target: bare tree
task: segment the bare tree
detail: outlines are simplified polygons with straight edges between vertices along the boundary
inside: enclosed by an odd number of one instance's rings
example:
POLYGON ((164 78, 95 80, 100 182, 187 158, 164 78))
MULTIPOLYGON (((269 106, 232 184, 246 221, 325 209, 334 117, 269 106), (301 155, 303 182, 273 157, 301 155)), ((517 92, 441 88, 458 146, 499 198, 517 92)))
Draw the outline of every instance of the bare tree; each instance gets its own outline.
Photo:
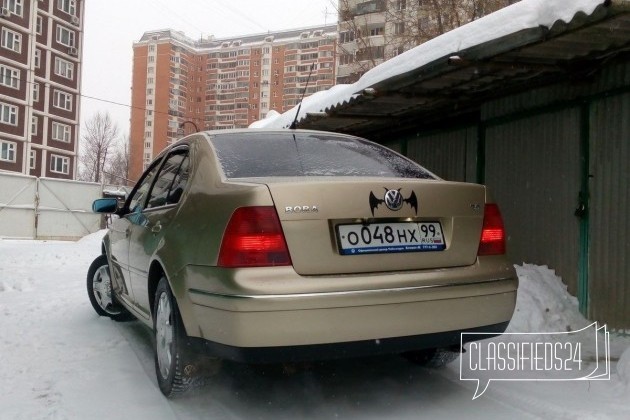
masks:
POLYGON ((122 143, 117 145, 114 150, 110 161, 106 164, 105 177, 105 182, 109 184, 124 185, 128 185, 130 158, 129 137, 128 135, 122 138, 122 143))
POLYGON ((338 0, 337 9, 339 16, 339 39, 338 50, 341 74, 343 66, 347 74, 338 79, 344 83, 354 82, 369 69, 386 60, 440 35, 513 3, 518 0, 338 0))
POLYGON ((339 82, 346 83, 352 83, 368 70, 377 65, 384 59, 384 45, 377 42, 375 36, 384 35, 385 26, 370 26, 370 19, 369 10, 380 12, 385 10, 386 0, 381 0, 369 2, 371 7, 362 6, 367 3, 357 4, 357 0, 339 0, 337 7, 339 26, 338 59, 340 65, 350 68, 349 74, 337 78, 339 82))
POLYGON ((85 181, 98 182, 102 182, 103 171, 108 163, 116 143, 115 141, 119 131, 117 126, 112 120, 108 112, 103 114, 98 112, 88 120, 87 120, 84 127, 85 133, 82 137, 82 153, 79 159, 81 165, 80 178, 85 181))

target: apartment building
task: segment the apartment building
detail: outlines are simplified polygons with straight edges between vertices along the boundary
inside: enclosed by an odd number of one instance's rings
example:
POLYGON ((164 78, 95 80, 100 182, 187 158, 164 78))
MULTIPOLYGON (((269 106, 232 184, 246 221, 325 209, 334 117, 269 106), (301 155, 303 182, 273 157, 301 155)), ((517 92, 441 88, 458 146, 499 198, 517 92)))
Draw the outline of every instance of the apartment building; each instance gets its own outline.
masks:
POLYGON ((133 46, 134 55, 133 62, 130 155, 130 179, 136 180, 150 161, 165 147, 183 135, 202 130, 212 130, 247 127, 253 122, 266 116, 269 111, 283 112, 297 105, 303 93, 308 95, 335 85, 337 25, 333 24, 290 30, 219 39, 211 37, 195 40, 178 31, 164 30, 146 32, 133 46))
POLYGON ((385 61, 433 38, 519 0, 461 0, 455 2, 451 0, 338 0, 338 34, 339 32, 337 83, 353 83, 368 70, 385 61))
POLYGON ((84 0, 0 0, 1 5, 0 12, 0 170, 17 172, 36 176, 71 179, 76 178, 78 140, 81 67, 81 48, 83 33, 84 0))

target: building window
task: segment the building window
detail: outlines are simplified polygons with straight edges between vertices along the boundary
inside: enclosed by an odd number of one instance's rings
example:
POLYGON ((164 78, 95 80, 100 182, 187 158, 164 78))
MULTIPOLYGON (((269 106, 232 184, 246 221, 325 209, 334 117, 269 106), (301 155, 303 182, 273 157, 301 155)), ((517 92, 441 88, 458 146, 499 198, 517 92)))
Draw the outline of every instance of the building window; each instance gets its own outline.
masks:
POLYGON ((16 158, 16 143, 10 142, 0 141, 0 160, 4 161, 15 162, 16 158))
POLYGON ((354 31, 345 31, 339 33, 339 42, 342 43, 346 43, 354 41, 355 37, 355 35, 354 31))
POLYGON ((20 73, 17 69, 3 65, 0 65, 0 85, 1 85, 15 89, 19 89, 19 83, 20 73))
POLYGON ((76 0, 57 0, 57 8, 70 15, 75 16, 76 14, 76 0))
POLYGON ((53 96, 53 106, 68 111, 72 111, 72 95, 62 91, 55 90, 53 96))
POLYGON ((397 22, 399 23, 395 23, 394 30, 395 34, 400 35, 400 34, 404 34, 405 31, 404 22, 397 22))
POLYGON ((17 124, 18 109, 17 106, 11 105, 4 103, 0 103, 0 123, 2 123, 16 126, 17 124))
POLYGON ((69 29, 62 26, 57 26, 56 31, 56 41, 59 43, 68 47, 75 47, 75 32, 69 29))
POLYGON ((146 95, 153 95, 153 90, 152 88, 148 88, 146 93, 148 94, 146 95))
POLYGON ((3 27, 1 34, 1 41, 0 45, 4 48, 11 50, 15 52, 20 53, 21 52, 21 48, 22 34, 15 32, 3 27))
POLYGON ((36 136, 38 133, 38 117, 36 116, 32 116, 31 121, 31 134, 32 136, 36 136))
POLYGON ((40 68, 41 60, 41 50, 39 49, 35 49, 34 62, 34 67, 36 68, 40 68))
POLYGON ((37 16, 36 21, 36 34, 41 35, 42 33, 43 19, 41 16, 37 16))
POLYGON ((145 148, 147 149, 151 149, 151 143, 149 142, 145 142, 145 148))
POLYGON ((154 72, 154 67, 148 67, 147 69, 147 73, 149 74, 153 74, 154 72))
POLYGON ((68 143, 71 141, 71 126, 53 121, 52 126, 52 139, 55 140, 68 143))
POLYGON ((371 36, 378 36, 383 34, 383 27, 373 27, 375 28, 371 28, 369 34, 371 36))
POLYGON ((396 8, 398 11, 402 11, 402 10, 406 9, 406 0, 397 0, 396 4, 396 8))
POLYGON ((148 47, 148 51, 150 52, 154 52, 155 50, 155 45, 151 45, 148 47))
POLYGON ((355 58, 353 54, 341 54, 339 58, 339 64, 342 65, 347 65, 353 63, 355 58))
POLYGON ((68 79, 72 80, 74 73, 74 63, 65 60, 58 57, 55 57, 55 63, 54 70, 55 74, 68 79))
POLYGON ((21 17, 23 16, 23 0, 4 0, 2 3, 4 8, 8 9, 11 13, 17 15, 21 17))
POLYGON ((29 153, 29 168, 32 170, 36 169, 36 151, 32 150, 29 153))
POLYGON ((32 90, 32 94, 33 102, 38 102, 39 100, 40 87, 39 83, 33 83, 32 90))
POLYGON ((152 78, 147 78, 147 84, 153 84, 154 82, 154 78, 150 77, 152 78))
POLYGON ((51 160, 50 171, 55 173, 69 174, 69 158, 52 154, 51 155, 51 160))

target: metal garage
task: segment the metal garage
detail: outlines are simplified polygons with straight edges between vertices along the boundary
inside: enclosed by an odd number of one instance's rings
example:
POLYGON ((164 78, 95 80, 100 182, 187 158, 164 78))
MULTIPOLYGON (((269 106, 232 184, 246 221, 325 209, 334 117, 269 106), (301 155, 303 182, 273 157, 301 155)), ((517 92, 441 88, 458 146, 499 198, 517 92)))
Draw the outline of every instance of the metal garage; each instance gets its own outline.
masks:
POLYGON ((440 57, 410 71, 381 80, 346 101, 333 103, 300 119, 297 127, 353 133, 383 143, 415 159, 443 178, 486 183, 490 186, 503 211, 509 235, 509 255, 515 263, 528 262, 547 265, 556 270, 579 300, 581 310, 590 318, 605 322, 613 329, 630 329, 630 222, 630 59, 630 0, 595 1, 599 5, 588 13, 578 13, 568 22, 557 20, 551 26, 538 25, 461 50, 447 51, 440 57))

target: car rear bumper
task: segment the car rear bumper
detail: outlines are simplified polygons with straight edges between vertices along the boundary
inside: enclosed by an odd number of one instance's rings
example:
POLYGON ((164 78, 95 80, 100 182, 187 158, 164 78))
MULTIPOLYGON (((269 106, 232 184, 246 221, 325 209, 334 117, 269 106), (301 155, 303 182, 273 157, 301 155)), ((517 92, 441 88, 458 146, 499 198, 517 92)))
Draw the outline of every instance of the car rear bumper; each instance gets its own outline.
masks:
MULTIPOLYGON (((272 293, 276 285, 266 286, 267 293, 244 288, 236 293, 227 293, 214 287, 203 288, 203 283, 211 285, 222 279, 213 278, 218 269, 196 267, 186 273, 186 287, 182 289, 178 299, 183 320, 189 336, 203 339, 214 345, 215 351, 223 355, 240 353, 233 349, 262 353, 255 349, 285 347, 329 345, 347 343, 350 349, 356 343, 371 343, 400 338, 403 342, 421 344, 422 340, 415 336, 441 336, 440 345, 451 345, 459 343, 459 332, 506 324, 511 318, 515 305, 518 280, 512 266, 507 265, 501 270, 494 269, 493 277, 480 266, 472 270, 478 273, 466 279, 463 274, 472 272, 468 268, 450 269, 439 274, 399 273, 378 276, 380 287, 355 290, 331 290, 316 292, 272 293)), ((370 278, 363 277, 362 284, 370 284, 370 278)), ((497 332, 496 327, 489 327, 489 332, 497 332)), ((263 278, 260 287, 265 288, 263 278)), ((310 282, 319 281, 311 277, 310 282)), ((283 283, 281 278, 276 282, 283 283)))
POLYGON ((238 362, 255 363, 271 363, 328 360, 388 354, 397 354, 409 351, 432 348, 449 348, 459 352, 460 346, 468 342, 491 338, 504 332, 510 322, 503 323, 468 329, 427 334, 405 337, 399 337, 338 343, 291 346, 263 347, 241 347, 231 346, 197 338, 190 339, 194 349, 224 359, 238 362), (462 332, 467 332, 462 341, 462 332))

